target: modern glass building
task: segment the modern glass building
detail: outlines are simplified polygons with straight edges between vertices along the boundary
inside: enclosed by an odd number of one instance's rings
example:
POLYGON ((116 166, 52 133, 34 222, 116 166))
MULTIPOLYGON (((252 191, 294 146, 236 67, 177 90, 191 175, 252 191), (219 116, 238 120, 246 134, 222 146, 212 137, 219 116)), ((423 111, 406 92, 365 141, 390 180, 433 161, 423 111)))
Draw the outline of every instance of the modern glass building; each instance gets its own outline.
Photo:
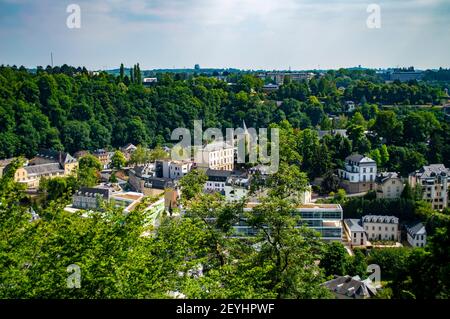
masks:
MULTIPOLYGON (((342 241, 343 227, 343 212, 342 207, 338 204, 303 204, 296 208, 296 209, 292 214, 300 216, 299 226, 303 225, 319 232, 323 240, 330 241, 342 241)), ((236 236, 241 236, 246 237, 255 235, 258 231, 245 224, 245 219, 242 219, 238 224, 234 225, 236 236)), ((248 203, 244 210, 248 212, 252 210, 258 203, 248 203)))

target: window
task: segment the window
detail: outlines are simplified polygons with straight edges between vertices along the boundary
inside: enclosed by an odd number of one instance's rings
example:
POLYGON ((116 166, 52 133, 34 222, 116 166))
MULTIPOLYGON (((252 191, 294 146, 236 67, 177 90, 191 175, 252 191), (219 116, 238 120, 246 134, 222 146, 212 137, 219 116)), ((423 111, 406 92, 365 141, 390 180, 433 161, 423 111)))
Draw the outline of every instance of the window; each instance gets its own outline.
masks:
POLYGON ((356 232, 355 234, 354 232, 354 238, 358 237, 357 236, 356 232))

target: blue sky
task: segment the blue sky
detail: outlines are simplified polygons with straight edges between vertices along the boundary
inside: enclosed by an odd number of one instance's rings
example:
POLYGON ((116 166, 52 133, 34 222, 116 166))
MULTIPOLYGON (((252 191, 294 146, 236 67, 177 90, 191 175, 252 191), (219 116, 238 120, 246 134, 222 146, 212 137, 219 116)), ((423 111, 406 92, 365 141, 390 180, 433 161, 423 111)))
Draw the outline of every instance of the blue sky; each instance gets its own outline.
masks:
POLYGON ((90 69, 117 68, 122 61, 126 66, 139 62, 142 69, 182 67, 192 68, 197 62, 203 67, 233 67, 247 69, 303 69, 348 67, 360 65, 371 67, 415 66, 421 68, 450 67, 450 0, 266 0, 44 0, 0 0, 0 64, 33 66, 50 64, 50 52, 53 52, 55 64, 83 65, 90 69), (69 29, 66 25, 67 14, 66 9, 73 2, 81 7, 81 29, 69 29), (381 29, 370 29, 365 25, 369 14, 365 11, 370 3, 377 3, 381 9, 381 29))

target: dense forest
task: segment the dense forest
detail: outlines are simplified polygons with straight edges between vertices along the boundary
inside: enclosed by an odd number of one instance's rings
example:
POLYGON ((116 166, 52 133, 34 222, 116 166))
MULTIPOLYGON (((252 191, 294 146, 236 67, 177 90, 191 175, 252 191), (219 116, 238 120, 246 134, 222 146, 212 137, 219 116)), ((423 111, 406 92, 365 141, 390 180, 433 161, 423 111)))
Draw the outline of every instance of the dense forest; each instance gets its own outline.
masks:
MULTIPOLYGON (((204 127, 240 127, 244 119, 248 127, 262 128, 287 119, 295 129, 328 129, 332 127, 344 128, 351 124, 352 114, 346 113, 345 101, 350 100, 361 103, 360 112, 364 118, 357 119, 367 130, 374 124, 373 130, 398 147, 405 146, 402 140, 415 144, 421 154, 434 143, 448 145, 445 127, 438 125, 432 128, 428 127, 417 133, 416 128, 408 129, 409 122, 421 117, 428 122, 427 115, 441 120, 439 112, 429 112, 422 116, 422 112, 410 112, 405 108, 396 108, 394 114, 387 113, 385 120, 399 122, 397 130, 392 138, 382 134, 392 134, 393 128, 382 123, 375 123, 381 104, 438 104, 445 93, 437 87, 418 82, 382 84, 372 72, 340 70, 331 71, 308 82, 296 83, 287 79, 277 92, 266 94, 262 89, 264 82, 255 76, 247 74, 232 74, 230 78, 231 84, 210 77, 180 74, 158 74, 158 84, 145 88, 141 83, 141 72, 138 65, 125 74, 122 66, 120 76, 89 72, 84 68, 75 68, 65 65, 61 67, 37 68, 34 73, 22 68, 0 66, 0 159, 19 155, 33 156, 39 148, 63 149, 72 153, 81 150, 124 146, 127 142, 151 146, 159 145, 170 141, 170 134, 175 127, 193 127, 193 120, 202 119, 204 127), (341 115, 341 121, 329 121, 329 115, 341 115)), ((394 153, 400 157, 411 150, 394 149, 394 153)), ((371 151, 367 144, 361 151, 371 151)), ((362 143, 353 139, 354 145, 362 143)), ((428 126, 420 121, 417 125, 428 126)))

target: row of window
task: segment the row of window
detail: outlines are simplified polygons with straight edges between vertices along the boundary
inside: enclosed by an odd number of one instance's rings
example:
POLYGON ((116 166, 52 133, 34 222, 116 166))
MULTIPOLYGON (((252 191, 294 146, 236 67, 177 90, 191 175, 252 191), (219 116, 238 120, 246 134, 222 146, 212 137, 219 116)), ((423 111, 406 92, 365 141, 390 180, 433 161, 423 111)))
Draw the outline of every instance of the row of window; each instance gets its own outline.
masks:
MULTIPOLYGON (((366 225, 365 228, 367 232, 369 230, 369 226, 366 225)), ((380 230, 381 232, 382 228, 380 225, 378 228, 379 232, 380 230)), ((375 226, 372 226, 372 231, 375 231, 375 226)), ((388 231, 388 227, 386 225, 385 227, 385 231, 388 231)), ((396 230, 394 226, 392 227, 392 231, 395 231, 396 230)))

